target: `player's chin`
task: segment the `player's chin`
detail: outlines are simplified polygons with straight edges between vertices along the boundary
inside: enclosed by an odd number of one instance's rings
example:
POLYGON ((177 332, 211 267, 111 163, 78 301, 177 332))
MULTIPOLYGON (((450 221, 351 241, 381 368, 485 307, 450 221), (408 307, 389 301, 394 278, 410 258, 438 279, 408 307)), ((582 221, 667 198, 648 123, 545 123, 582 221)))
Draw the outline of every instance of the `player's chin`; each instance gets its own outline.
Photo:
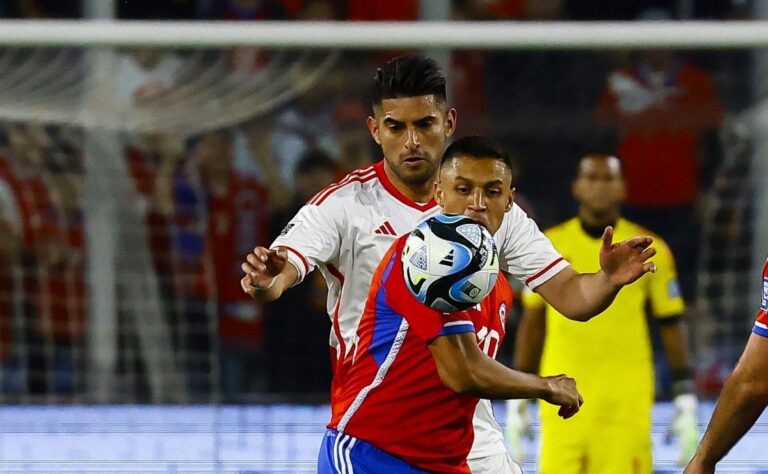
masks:
POLYGON ((434 180, 435 175, 437 168, 429 165, 424 162, 420 162, 423 163, 414 167, 409 167, 405 169, 401 169, 400 177, 409 184, 418 185, 434 180))

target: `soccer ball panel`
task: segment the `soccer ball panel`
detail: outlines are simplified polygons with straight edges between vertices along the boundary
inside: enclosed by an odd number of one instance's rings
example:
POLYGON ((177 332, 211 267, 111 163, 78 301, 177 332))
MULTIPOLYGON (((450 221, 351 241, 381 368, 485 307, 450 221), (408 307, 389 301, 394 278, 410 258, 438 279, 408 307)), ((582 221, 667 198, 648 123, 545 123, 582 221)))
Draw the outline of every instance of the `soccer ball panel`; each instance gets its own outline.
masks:
POLYGON ((413 296, 422 303, 438 311, 445 312, 453 312, 469 308, 479 303, 489 294, 496 282, 498 274, 498 258, 495 243, 492 236, 486 229, 465 216, 454 216, 438 215, 420 224, 407 238, 402 255, 403 269, 406 285, 413 296))

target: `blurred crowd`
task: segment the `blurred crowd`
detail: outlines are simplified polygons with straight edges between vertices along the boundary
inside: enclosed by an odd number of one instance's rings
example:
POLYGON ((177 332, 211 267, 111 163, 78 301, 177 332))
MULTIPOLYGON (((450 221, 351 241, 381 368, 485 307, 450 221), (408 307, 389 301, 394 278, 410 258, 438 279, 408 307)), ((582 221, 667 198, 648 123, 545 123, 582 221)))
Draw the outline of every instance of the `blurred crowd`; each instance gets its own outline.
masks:
MULTIPOLYGON (((257 244, 268 244, 309 197, 346 173, 381 158, 365 127, 370 79, 378 66, 398 52, 342 52, 314 85, 266 114, 188 135, 166 131, 121 134, 122 159, 137 199, 128 205, 140 206, 148 232, 147 241, 169 325, 173 328, 170 342, 182 370, 193 375, 186 384, 192 400, 208 401, 215 386, 225 401, 245 401, 254 393, 326 394, 330 376, 326 337, 331 327, 326 313, 325 284, 318 272, 278 302, 261 307, 243 294, 239 286, 241 258, 257 244)), ((712 185, 721 154, 716 133, 727 113, 745 108, 749 101, 749 55, 652 50, 629 52, 454 52, 449 59, 450 102, 459 110, 458 135, 482 132, 502 140, 516 157, 519 201, 543 228, 574 215, 569 186, 578 160, 585 152, 615 153, 622 159, 628 186, 627 216, 665 237, 677 258, 684 297, 694 300, 701 198, 712 185)), ((83 186, 87 165, 84 130, 77 127, 6 121, 0 124, 0 227, 5 238, 0 239, 0 385, 3 394, 74 396, 86 390, 88 317, 86 223, 83 186)), ((419 20, 419 1, 307 0, 126 0, 117 4, 117 14, 122 19, 321 20, 419 20)), ((690 11, 680 12, 682 2, 644 1, 617 2, 550 0, 454 0, 451 15, 454 20, 510 20, 743 18, 749 2, 687 2, 690 11)), ((167 96, 183 85, 187 53, 154 49, 121 51, 115 100, 125 107, 140 107, 167 96)), ((83 1, 19 0, 1 3, 0 18, 82 18, 83 1)), ((216 53, 242 81, 260 73, 274 60, 270 52, 251 48, 237 48, 216 53)), ((117 370, 142 374, 148 362, 122 350, 117 370)), ((125 327, 118 335, 121 347, 136 346, 138 335, 125 327)), ((125 398, 140 402, 145 395, 139 386, 125 398)))

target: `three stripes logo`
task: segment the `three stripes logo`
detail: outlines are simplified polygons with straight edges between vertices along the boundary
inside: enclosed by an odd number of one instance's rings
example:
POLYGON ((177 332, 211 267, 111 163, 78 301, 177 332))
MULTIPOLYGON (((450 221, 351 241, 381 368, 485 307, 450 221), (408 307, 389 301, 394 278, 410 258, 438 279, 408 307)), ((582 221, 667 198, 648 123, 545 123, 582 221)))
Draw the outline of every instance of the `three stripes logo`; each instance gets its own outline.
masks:
POLYGON ((391 225, 388 221, 386 221, 378 227, 374 232, 375 234, 382 235, 396 236, 397 235, 395 231, 391 225))
POLYGON ((454 249, 449 250, 451 251, 438 263, 441 265, 449 266, 449 267, 453 266, 454 260, 454 249))

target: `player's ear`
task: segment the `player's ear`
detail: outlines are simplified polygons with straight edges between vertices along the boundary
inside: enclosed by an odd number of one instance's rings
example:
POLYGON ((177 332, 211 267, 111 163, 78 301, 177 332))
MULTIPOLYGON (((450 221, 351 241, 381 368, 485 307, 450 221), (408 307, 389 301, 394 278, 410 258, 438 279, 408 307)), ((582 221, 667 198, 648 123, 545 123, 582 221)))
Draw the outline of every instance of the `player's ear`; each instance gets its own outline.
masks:
POLYGON ((622 203, 625 201, 626 197, 626 184, 624 179, 622 178, 620 181, 620 194, 619 192, 620 198, 620 202, 622 203))
POLYGON ((368 116, 366 122, 367 127, 369 131, 375 142, 379 145, 382 145, 379 137, 379 130, 378 123, 373 116, 368 116))
POLYGON ((505 211, 507 212, 511 210, 513 205, 516 194, 516 188, 513 187, 510 192, 508 200, 505 211))
POLYGON ((439 177, 438 178, 433 184, 434 192, 434 196, 436 203, 442 207, 443 197, 443 192, 441 187, 441 183, 439 177))
POLYGON ((457 112, 455 108, 450 108, 446 113, 445 125, 446 137, 450 137, 454 132, 456 128, 457 120, 457 112))

